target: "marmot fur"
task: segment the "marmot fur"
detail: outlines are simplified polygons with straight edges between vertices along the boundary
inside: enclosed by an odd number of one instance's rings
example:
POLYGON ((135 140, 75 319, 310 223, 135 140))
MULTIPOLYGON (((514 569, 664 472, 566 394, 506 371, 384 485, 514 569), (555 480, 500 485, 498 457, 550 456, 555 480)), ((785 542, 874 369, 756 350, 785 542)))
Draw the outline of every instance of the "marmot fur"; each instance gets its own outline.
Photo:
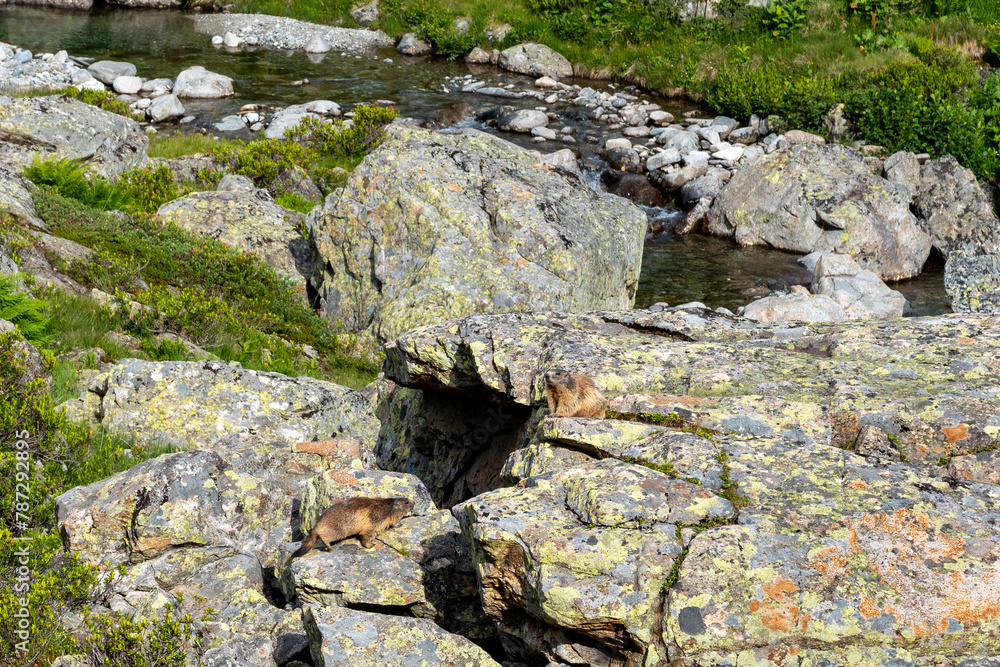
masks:
POLYGON ((548 407, 553 416, 572 417, 605 418, 606 401, 591 379, 585 375, 573 373, 560 369, 552 369, 545 374, 548 407))
POLYGON ((321 516, 300 547, 290 558, 294 558, 304 555, 311 549, 319 538, 329 547, 334 543, 349 537, 358 536, 363 547, 370 548, 375 538, 381 533, 409 514, 414 504, 412 500, 403 497, 379 498, 356 497, 333 504, 321 516))

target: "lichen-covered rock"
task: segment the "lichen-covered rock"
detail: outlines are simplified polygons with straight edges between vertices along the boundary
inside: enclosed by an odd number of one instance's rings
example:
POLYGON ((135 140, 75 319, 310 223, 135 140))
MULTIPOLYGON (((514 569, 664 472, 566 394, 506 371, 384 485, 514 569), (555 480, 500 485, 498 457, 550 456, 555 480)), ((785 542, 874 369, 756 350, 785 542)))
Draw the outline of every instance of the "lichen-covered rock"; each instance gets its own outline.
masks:
POLYGON ((945 267, 944 281, 946 290, 951 298, 953 310, 957 312, 974 313, 1000 313, 1000 254, 967 254, 962 248, 950 251, 945 267))
POLYGON ((722 190, 709 211, 705 229, 712 234, 729 237, 742 246, 765 245, 776 248, 806 253, 818 250, 833 250, 849 254, 863 267, 872 271, 885 281, 911 277, 920 272, 930 252, 931 239, 920 227, 909 208, 911 193, 907 189, 871 173, 859 151, 839 145, 822 146, 803 144, 790 149, 779 150, 740 169, 722 190))
POLYGON ((134 433, 142 440, 168 442, 180 448, 205 447, 226 436, 251 428, 260 436, 290 441, 319 440, 333 437, 356 438, 367 444, 374 442, 379 426, 367 401, 357 392, 335 384, 306 377, 291 378, 280 374, 247 370, 238 365, 213 361, 195 362, 154 362, 125 358, 109 372, 97 378, 82 398, 64 404, 67 414, 73 418, 99 422, 106 427, 134 433))
POLYGON ((523 310, 578 310, 627 307, 631 303, 638 278, 646 220, 641 210, 618 198, 592 190, 584 181, 566 172, 539 165, 535 155, 494 136, 473 130, 439 133, 394 126, 388 130, 386 141, 352 173, 345 188, 307 216, 307 225, 328 268, 321 282, 314 284, 328 317, 343 321, 351 330, 370 330, 379 338, 390 339, 417 326, 475 312, 523 310))
POLYGON ((38 216, 33 203, 33 199, 27 180, 0 165, 0 219, 8 217, 22 224, 26 223, 38 229, 45 229, 45 224, 38 216))
POLYGON ((499 623, 502 640, 510 655, 529 661, 562 659, 568 651, 601 653, 614 664, 624 664, 640 657, 649 643, 662 602, 662 588, 682 550, 675 520, 707 502, 729 516, 733 507, 707 490, 688 484, 699 492, 693 496, 657 493, 672 482, 666 475, 611 459, 530 478, 525 484, 483 494, 454 509, 473 552, 486 613, 499 623))
POLYGON ((337 607, 307 606, 303 611, 303 618, 309 639, 313 664, 324 667, 384 667, 388 665, 406 665, 410 667, 435 667, 440 665, 478 667, 500 667, 484 650, 463 637, 448 633, 432 622, 425 619, 383 615, 337 607))
POLYGON ((516 45, 502 51, 499 56, 498 65, 504 69, 526 75, 538 77, 546 76, 555 79, 571 77, 573 73, 572 65, 566 58, 546 45, 531 43, 525 43, 516 45))
POLYGON ((1000 254, 1000 222, 995 215, 992 202, 970 170, 963 168, 953 156, 947 155, 922 165, 915 201, 921 228, 931 237, 933 246, 946 258, 952 250, 961 249, 968 254, 1000 254))
POLYGON ((82 160, 93 171, 107 178, 114 179, 123 171, 146 163, 148 140, 134 120, 106 111, 67 96, 13 98, 0 96, 0 162, 8 167, 30 165, 34 154, 44 158, 52 156, 82 160))
POLYGON ((253 189, 249 192, 237 191, 195 192, 166 203, 157 212, 160 217, 192 232, 214 238, 233 248, 253 253, 304 290, 306 278, 319 269, 314 264, 312 248, 297 227, 302 223, 303 214, 278 206, 265 191, 253 189))
POLYGON ((0 336, 10 337, 11 341, 9 350, 14 356, 22 369, 22 375, 18 383, 27 383, 42 377, 48 382, 50 375, 45 368, 45 363, 37 348, 25 340, 14 323, 0 318, 0 336))

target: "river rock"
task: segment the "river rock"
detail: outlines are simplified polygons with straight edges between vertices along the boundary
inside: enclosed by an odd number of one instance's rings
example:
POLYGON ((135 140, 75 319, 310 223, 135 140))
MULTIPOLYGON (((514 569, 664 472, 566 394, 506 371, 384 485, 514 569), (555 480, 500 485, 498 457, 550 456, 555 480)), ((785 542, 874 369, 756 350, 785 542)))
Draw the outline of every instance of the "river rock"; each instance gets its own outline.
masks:
POLYGON ((185 108, 175 94, 171 94, 153 99, 146 111, 148 118, 154 122, 162 122, 170 119, 183 117, 186 112, 185 108))
POLYGON ((891 289, 872 272, 861 268, 848 254, 831 253, 820 258, 815 268, 812 290, 815 294, 827 295, 842 307, 847 320, 901 317, 907 304, 906 298, 899 292, 891 289))
POLYGON ((698 136, 692 132, 668 127, 657 136, 657 142, 669 149, 676 149, 682 157, 699 149, 699 140, 698 136))
POLYGON ((547 46, 533 43, 525 43, 516 45, 502 51, 499 58, 498 65, 504 69, 526 75, 538 77, 546 76, 555 79, 571 77, 573 73, 572 65, 565 57, 547 46))
POLYGON ((762 245, 804 253, 820 250, 833 250, 850 254, 863 267, 875 272, 883 280, 899 279, 918 275, 930 252, 931 240, 921 229, 909 209, 909 191, 871 173, 859 152, 841 145, 821 146, 804 144, 766 156, 739 170, 719 194, 709 212, 706 229, 711 234, 730 237, 740 246, 762 245))
POLYGON ((570 149, 562 149, 542 156, 542 162, 556 168, 563 169, 576 175, 582 179, 584 175, 579 165, 576 154, 570 149))
POLYGON ((925 164, 921 168, 915 201, 919 225, 932 239, 933 246, 946 258, 952 250, 961 248, 968 254, 1000 254, 1000 222, 995 215, 991 199, 984 191, 971 171, 962 167, 953 156, 947 155, 925 164))
POLYGON ((220 121, 213 124, 213 129, 219 132, 224 132, 229 133, 242 131, 247 129, 247 125, 239 115, 230 115, 221 119, 220 121))
POLYGON ((946 290, 952 300, 952 307, 956 312, 1000 314, 1000 254, 966 254, 964 250, 956 249, 949 254, 945 267, 944 281, 946 290))
POLYGON ((826 142, 824 138, 820 136, 799 130, 791 130, 784 133, 785 140, 792 146, 809 143, 824 146, 826 142))
POLYGON ((176 78, 173 92, 178 98, 197 99, 210 99, 234 96, 233 80, 229 77, 211 72, 200 66, 193 66, 181 72, 176 78))
POLYGON ((407 33, 402 36, 396 50, 403 55, 414 56, 426 55, 433 52, 433 46, 429 43, 417 37, 416 33, 407 33))
POLYGON ((607 148, 603 155, 610 169, 617 171, 639 172, 642 168, 642 161, 637 151, 633 149, 630 145, 621 147, 616 146, 607 148))
POLYGON ((842 322, 848 320, 843 307, 826 294, 791 293, 786 295, 774 295, 755 300, 743 308, 742 316, 750 320, 773 323, 782 322, 842 322))
POLYGON ((138 94, 142 86, 142 79, 135 76, 119 76, 114 80, 113 87, 114 91, 120 94, 130 95, 134 95, 138 94))
POLYGON ((478 46, 476 46, 465 56, 465 62, 472 64, 489 64, 491 61, 490 53, 478 46))
POLYGON ((35 155, 42 157, 54 156, 85 160, 89 169, 109 179, 114 179, 123 171, 146 164, 148 139, 134 120, 98 108, 67 96, 13 98, 0 96, 0 162, 6 166, 30 164, 35 155))
POLYGON ((566 310, 624 307, 633 298, 646 223, 644 213, 621 199, 592 190, 574 174, 543 168, 535 155, 499 138, 469 129, 444 134, 390 125, 385 142, 354 169, 343 191, 309 213, 306 223, 327 266, 323 279, 313 283, 328 317, 342 321, 351 331, 369 330, 384 341, 417 326, 472 312, 545 309, 566 310))
POLYGON ((708 170, 708 164, 706 162, 698 164, 691 164, 673 172, 655 171, 650 174, 650 179, 654 182, 665 192, 672 192, 680 189, 688 183, 705 176, 708 170))
POLYGON ((383 667, 396 664, 417 667, 435 667, 439 665, 460 665, 472 667, 500 667, 483 649, 463 637, 448 633, 430 620, 377 614, 338 607, 307 606, 303 611, 303 617, 310 644, 310 650, 314 664, 326 667, 383 667))
POLYGON ((548 117, 546 113, 538 110, 520 110, 500 117, 497 122, 497 127, 502 130, 524 133, 529 133, 534 129, 538 127, 545 127, 548 123, 548 117))
POLYGON ((627 199, 640 206, 655 207, 663 206, 663 196, 661 192, 645 175, 611 170, 606 170, 601 177, 609 192, 613 194, 627 199))
POLYGON ((330 51, 332 47, 318 34, 312 37, 305 45, 304 50, 307 53, 326 53, 330 51))
POLYGON ((279 273, 304 288, 306 281, 305 276, 314 272, 312 249, 297 228, 302 223, 303 215, 277 205, 265 191, 252 188, 252 183, 247 182, 251 187, 250 191, 229 189, 212 192, 195 192, 169 202, 160 207, 157 213, 164 221, 171 222, 185 229, 220 240, 231 247, 256 254, 279 273))
POLYGON ((280 374, 245 370, 237 364, 228 365, 218 362, 150 362, 127 358, 92 382, 84 397, 63 404, 65 412, 73 418, 135 433, 142 440, 168 442, 180 448, 202 447, 245 429, 253 429, 259 436, 291 440, 320 440, 333 437, 358 438, 366 442, 372 442, 378 426, 365 400, 358 393, 335 384, 306 377, 290 378, 280 374))
POLYGON ((95 62, 87 67, 87 71, 95 78, 105 84, 112 85, 117 78, 124 76, 135 76, 137 72, 136 66, 130 63, 103 60, 95 62))
POLYGON ((378 0, 374 1, 351 10, 351 14, 355 21, 362 27, 366 27, 379 20, 378 0))
POLYGON ((286 130, 294 128, 307 118, 312 118, 318 120, 322 119, 320 114, 312 112, 309 108, 311 103, 292 105, 274 113, 267 128, 264 133, 265 138, 272 139, 279 139, 284 138, 286 130))

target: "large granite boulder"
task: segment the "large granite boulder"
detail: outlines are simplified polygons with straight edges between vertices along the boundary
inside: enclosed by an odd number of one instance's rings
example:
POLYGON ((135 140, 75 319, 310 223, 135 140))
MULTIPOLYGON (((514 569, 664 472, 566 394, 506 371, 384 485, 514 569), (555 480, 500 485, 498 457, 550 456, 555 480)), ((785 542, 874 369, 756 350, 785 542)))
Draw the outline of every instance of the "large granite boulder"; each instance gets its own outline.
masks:
POLYGON ((934 248, 947 258, 951 251, 960 248, 968 254, 1000 254, 1000 222, 994 212, 992 202, 970 170, 963 168, 953 156, 947 155, 921 166, 915 202, 921 228, 931 237, 934 248))
MULTIPOLYGON (((213 192, 195 192, 166 203, 156 212, 164 221, 173 223, 189 231, 214 238, 233 248, 256 254, 279 273, 304 289, 307 277, 315 272, 313 248, 299 231, 304 215, 277 205, 266 191, 254 188, 247 178, 244 187, 228 187, 226 183, 220 184, 220 190, 213 192)), ((237 179, 227 176, 230 182, 237 179)))
POLYGON ((549 47, 541 44, 531 43, 525 43, 513 46, 501 52, 497 63, 501 68, 518 73, 536 77, 549 77, 555 79, 571 77, 573 73, 572 64, 563 56, 549 47))
MULTIPOLYGON (((962 316, 803 326, 765 325, 695 308, 660 312, 479 315, 409 333, 387 348, 386 376, 398 386, 386 400, 416 402, 478 400, 478 411, 463 417, 488 431, 498 422, 483 406, 490 399, 524 418, 520 443, 496 477, 514 485, 477 496, 454 508, 473 552, 486 612, 498 622, 508 656, 528 662, 565 664, 728 665, 848 664, 869 667, 965 660, 982 665, 1000 650, 1000 581, 994 569, 1000 554, 1000 491, 988 467, 998 440, 1000 338, 993 319, 962 316), (608 420, 545 417, 543 373, 553 365, 586 373, 610 400, 608 420)), ((412 457, 465 448, 463 439, 447 440, 438 415, 425 411, 407 424, 412 457)))
POLYGON ((341 386, 307 377, 288 377, 280 374, 243 369, 238 363, 205 362, 153 362, 135 359, 124 359, 108 372, 96 378, 82 397, 63 404, 63 409, 73 418, 101 424, 108 428, 131 432, 144 441, 162 441, 184 449, 206 446, 222 437, 251 429, 261 437, 308 440, 336 437, 360 439, 373 444, 379 426, 367 401, 359 393, 341 386))
POLYGON ((91 170, 107 178, 114 179, 123 171, 146 164, 148 140, 135 120, 105 111, 67 96, 13 98, 0 96, 0 163, 15 169, 30 164, 34 155, 44 158, 51 156, 83 160, 91 170))
POLYGON ((201 66, 192 66, 180 73, 176 78, 172 94, 179 98, 190 99, 213 99, 234 96, 233 81, 230 77, 209 71, 201 66))
POLYGON ((807 253, 819 250, 832 250, 849 254, 864 268, 871 270, 885 281, 912 277, 920 272, 930 252, 931 239, 921 228, 909 208, 911 193, 904 187, 872 174, 859 151, 839 145, 822 146, 803 144, 789 149, 779 150, 740 169, 716 197, 708 213, 705 229, 712 234, 729 237, 742 246, 766 245, 775 248, 807 253))
POLYGON ((638 278, 646 220, 641 210, 619 198, 595 191, 574 173, 540 164, 536 155, 494 136, 470 129, 441 133, 391 125, 385 141, 353 171, 344 188, 310 213, 305 222, 327 267, 324 277, 313 285, 322 302, 325 315, 355 331, 369 330, 384 341, 421 325, 476 312, 527 310, 575 311, 599 308, 626 308, 632 302, 638 278))

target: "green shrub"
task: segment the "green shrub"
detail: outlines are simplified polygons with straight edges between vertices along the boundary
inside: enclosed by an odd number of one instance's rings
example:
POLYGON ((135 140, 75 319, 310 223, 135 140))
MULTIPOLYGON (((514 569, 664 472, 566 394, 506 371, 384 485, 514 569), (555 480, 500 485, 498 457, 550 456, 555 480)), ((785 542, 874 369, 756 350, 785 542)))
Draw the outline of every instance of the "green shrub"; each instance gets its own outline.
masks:
POLYGON ((30 297, 21 287, 21 274, 6 275, 0 275, 0 319, 9 321, 16 325, 21 333, 28 341, 37 346, 42 344, 48 340, 47 332, 49 319, 44 312, 45 304, 41 301, 30 297))
POLYGON ((89 664, 105 667, 183 667, 186 663, 186 651, 199 646, 201 642, 195 631, 192 618, 187 614, 177 619, 169 608, 163 618, 158 620, 138 619, 116 612, 93 615, 86 620, 88 637, 77 645, 87 656, 89 664))
POLYGON ((212 150, 215 161, 219 168, 215 170, 201 170, 198 177, 208 181, 210 185, 216 185, 224 173, 243 175, 251 179, 257 187, 271 190, 277 177, 286 170, 297 166, 307 169, 318 157, 314 150, 301 144, 277 139, 261 139, 249 142, 237 141, 224 144, 212 150))
POLYGON ((126 190, 96 174, 87 174, 83 165, 80 161, 52 156, 43 160, 36 155, 31 165, 24 169, 24 175, 36 185, 52 187, 63 196, 75 199, 90 207, 105 211, 122 208, 131 202, 129 194, 126 190))
POLYGON ((354 108, 352 121, 349 125, 340 120, 330 123, 308 116, 296 127, 287 129, 285 133, 286 138, 296 140, 314 147, 316 151, 328 156, 362 156, 382 142, 385 132, 385 127, 397 117, 398 113, 394 108, 374 105, 361 105, 354 108))
POLYGON ((766 26, 774 37, 783 40, 788 38, 802 26, 808 18, 808 14, 805 0, 771 0, 766 9, 765 22, 766 26))
POLYGON ((54 92, 68 96, 110 112, 138 121, 145 120, 143 115, 132 110, 130 103, 118 100, 115 94, 109 91, 102 91, 87 89, 80 89, 70 86, 54 92))
POLYGON ((54 532, 34 532, 17 537, 29 539, 17 539, 5 528, 0 528, 0 569, 4 574, 0 579, 0 654, 3 665, 42 665, 61 655, 73 652, 73 642, 60 624, 67 613, 79 609, 87 599, 88 592, 96 582, 96 569, 82 563, 74 556, 64 554, 58 534, 54 532), (27 628, 21 626, 22 609, 28 609, 27 628), (23 551, 28 551, 28 565, 24 565, 23 551), (26 630, 28 639, 18 633, 26 630), (23 608, 20 601, 28 602, 23 608), (24 566, 27 572, 19 571, 24 566))
POLYGON ((161 165, 155 168, 150 167, 134 168, 122 173, 119 183, 132 208, 145 212, 151 213, 155 212, 165 203, 177 198, 179 194, 170 169, 165 165, 161 165))

